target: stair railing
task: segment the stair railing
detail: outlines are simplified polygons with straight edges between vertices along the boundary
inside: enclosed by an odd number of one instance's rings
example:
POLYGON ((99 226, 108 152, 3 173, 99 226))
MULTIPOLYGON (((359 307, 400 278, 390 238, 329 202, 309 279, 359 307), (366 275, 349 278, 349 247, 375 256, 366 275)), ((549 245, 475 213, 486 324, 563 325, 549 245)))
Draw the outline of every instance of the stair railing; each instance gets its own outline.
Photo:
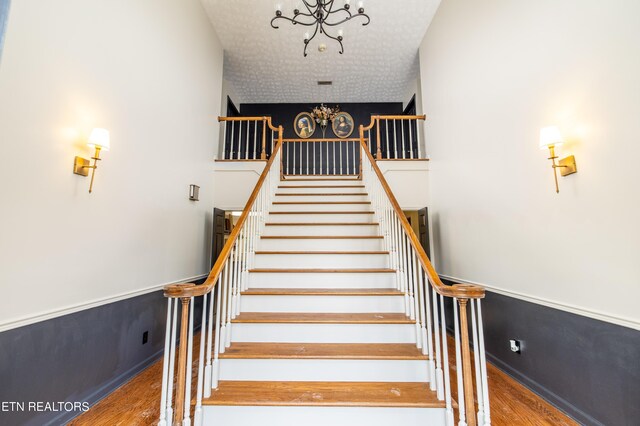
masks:
POLYGON ((222 147, 222 160, 265 160, 270 156, 273 151, 277 132, 277 128, 272 126, 270 117, 263 116, 261 117, 218 117, 218 121, 225 123, 224 128, 224 135, 222 147))
POLYGON ((445 316, 445 298, 452 299, 455 348, 455 359, 459 426, 490 426, 490 412, 481 305, 485 292, 482 287, 460 284, 449 286, 443 284, 431 263, 372 155, 364 137, 366 131, 371 130, 377 120, 373 119, 369 127, 359 126, 362 151, 362 178, 369 195, 384 239, 385 249, 391 253, 391 267, 397 270, 396 287, 405 294, 405 313, 416 322, 415 329, 417 346, 424 354, 429 356, 430 386, 436 393, 439 400, 445 400, 447 426, 453 426, 454 422, 452 391, 450 375, 445 316), (471 319, 471 332, 474 350, 474 363, 472 367, 469 333, 469 315, 471 319), (476 388, 474 398, 474 371, 476 388), (477 413, 474 407, 477 400, 477 413))
POLYGON ((426 117, 425 115, 375 115, 371 117, 372 121, 372 125, 365 127, 368 150, 377 160, 386 159, 411 160, 423 158, 423 147, 420 138, 420 128, 426 117))
POLYGON ((282 169, 283 179, 287 176, 360 176, 360 138, 342 139, 323 139, 284 139, 282 150, 282 169))
MULTIPOLYGON (((211 395, 212 388, 217 388, 219 376, 219 353, 223 353, 230 343, 232 321, 239 312, 241 292, 248 287, 248 270, 252 267, 258 240, 264 229, 268 206, 280 180, 281 152, 283 127, 274 128, 268 116, 265 123, 271 131, 277 132, 277 143, 236 225, 230 235, 205 282, 200 285, 189 283, 166 286, 163 293, 168 300, 159 426, 191 426, 191 391, 195 298, 202 297, 202 310, 195 410, 193 423, 197 426, 202 425, 202 399, 211 395), (176 358, 176 347, 179 337, 179 348, 176 358)), ((255 122, 254 117, 239 119, 233 121, 255 122)))

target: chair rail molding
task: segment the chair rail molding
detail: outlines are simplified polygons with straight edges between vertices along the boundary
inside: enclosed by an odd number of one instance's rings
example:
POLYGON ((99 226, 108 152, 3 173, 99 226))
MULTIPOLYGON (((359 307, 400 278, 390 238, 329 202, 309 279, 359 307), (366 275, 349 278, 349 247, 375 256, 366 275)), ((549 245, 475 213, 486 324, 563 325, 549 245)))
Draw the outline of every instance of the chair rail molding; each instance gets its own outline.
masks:
POLYGON ((32 315, 9 320, 0 324, 0 332, 6 331, 59 317, 81 311, 135 297, 161 290, 166 286, 188 281, 192 282, 205 278, 209 274, 202 274, 194 276, 180 279, 169 282, 158 284, 141 289, 121 293, 111 296, 95 299, 61 308, 53 309, 32 315))
POLYGON ((441 278, 454 282, 481 286, 492 292, 536 304, 541 305, 582 316, 629 328, 640 331, 640 322, 626 317, 614 315, 566 303, 554 301, 549 299, 520 292, 505 289, 488 284, 468 280, 445 274, 439 274, 441 278))

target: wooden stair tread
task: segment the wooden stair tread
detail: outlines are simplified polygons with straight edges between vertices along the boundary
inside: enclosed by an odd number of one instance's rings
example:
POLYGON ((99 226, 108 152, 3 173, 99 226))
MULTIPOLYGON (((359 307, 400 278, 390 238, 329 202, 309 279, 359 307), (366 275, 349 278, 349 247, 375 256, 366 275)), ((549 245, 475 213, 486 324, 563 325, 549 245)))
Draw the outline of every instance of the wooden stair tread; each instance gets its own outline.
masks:
POLYGON ((269 214, 281 215, 298 214, 364 214, 371 215, 375 213, 372 211, 294 211, 276 212, 270 211, 269 214))
POLYGON ((278 205, 294 205, 301 204, 306 205, 317 204, 321 205, 354 204, 371 204, 371 201, 314 201, 308 202, 298 201, 288 202, 278 201, 274 201, 273 204, 278 205))
POLYGON ((444 402, 437 399, 435 392, 431 391, 428 383, 382 382, 271 382, 249 381, 220 381, 217 389, 212 390, 211 397, 203 399, 203 405, 271 406, 335 406, 398 407, 440 408, 445 406, 444 402))
POLYGON ((276 193, 275 196, 360 196, 360 197, 364 196, 368 196, 368 193, 276 193))
POLYGON ((266 239, 382 239, 382 236, 297 236, 293 235, 291 236, 262 236, 259 238, 266 239))
POLYGON ((327 181, 362 181, 362 179, 357 177, 353 177, 349 178, 321 178, 313 179, 297 178, 293 178, 281 179, 281 182, 304 182, 327 181))
POLYGON ((427 360, 428 356, 422 354, 415 344, 377 343, 281 343, 259 342, 233 342, 225 352, 220 354, 220 358, 243 359, 343 359, 366 360, 427 360))
POLYGON ((390 251, 256 251, 255 254, 268 255, 334 255, 354 255, 352 254, 361 255, 388 255, 390 251))
POLYGON ((388 268, 254 268, 249 270, 250 273, 395 273, 396 270, 388 268))
POLYGON ((320 188, 325 189, 329 188, 333 189, 344 188, 365 188, 365 185, 279 185, 278 188, 285 189, 283 188, 292 189, 299 189, 306 188, 304 189, 315 188, 320 188))
POLYGON ((413 324, 410 318, 403 313, 305 313, 273 312, 242 312, 231 322, 235 323, 305 323, 328 324, 413 324))
POLYGON ((337 222, 333 223, 329 222, 301 222, 297 223, 293 222, 286 222, 281 223, 273 222, 269 222, 264 224, 267 226, 379 226, 379 223, 375 222, 337 222))
POLYGON ((253 288, 241 292, 242 295, 297 295, 310 296, 314 295, 329 296, 403 296, 402 292, 394 288, 308 288, 253 288))

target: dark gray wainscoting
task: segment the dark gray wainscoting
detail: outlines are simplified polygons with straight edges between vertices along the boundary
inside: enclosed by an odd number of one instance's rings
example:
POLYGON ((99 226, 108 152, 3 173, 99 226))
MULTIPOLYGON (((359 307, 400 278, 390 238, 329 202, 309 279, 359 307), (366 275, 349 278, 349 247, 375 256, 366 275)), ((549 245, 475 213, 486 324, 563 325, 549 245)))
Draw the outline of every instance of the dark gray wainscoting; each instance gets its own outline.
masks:
MULTIPOLYGON (((486 299, 482 302, 486 349, 488 360, 536 393, 584 425, 628 426, 637 425, 640 418, 640 331, 487 291, 486 299), (522 341, 522 352, 518 354, 511 352, 509 346, 510 338, 522 341)), ((447 304, 447 319, 452 318, 451 305, 447 304)))
MULTIPOLYGON (((36 412, 28 410, 28 402, 87 402, 91 406, 130 379, 161 356, 164 348, 167 301, 160 290, 151 293, 93 308, 0 333, 0 401, 25 402, 25 411, 0 412, 0 424, 4 426, 26 425, 31 426, 60 425, 79 415, 81 411, 36 412), (142 345, 144 331, 148 331, 148 342, 142 345)), ((201 303, 196 303, 194 324, 198 324, 201 317, 201 303)))

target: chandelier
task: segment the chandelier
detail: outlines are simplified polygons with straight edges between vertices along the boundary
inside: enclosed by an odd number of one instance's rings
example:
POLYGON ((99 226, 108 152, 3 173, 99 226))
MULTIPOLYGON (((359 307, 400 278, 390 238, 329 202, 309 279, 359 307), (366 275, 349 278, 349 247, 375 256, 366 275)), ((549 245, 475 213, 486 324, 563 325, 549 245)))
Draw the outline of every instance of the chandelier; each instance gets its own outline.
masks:
POLYGON ((330 39, 337 41, 340 46, 340 54, 344 53, 343 40, 343 29, 338 29, 335 36, 329 34, 326 30, 331 27, 335 27, 349 21, 353 18, 362 18, 366 21, 361 24, 366 27, 370 22, 370 17, 364 13, 363 1, 359 1, 357 5, 357 14, 352 14, 350 10, 350 0, 344 0, 343 7, 334 9, 335 4, 335 0, 300 0, 307 11, 302 11, 297 6, 293 11, 293 17, 283 16, 281 4, 276 5, 275 17, 271 21, 272 28, 276 29, 280 28, 274 22, 282 19, 290 22, 294 25, 301 25, 309 27, 315 26, 313 33, 305 32, 304 37, 304 56, 307 57, 307 48, 310 42, 319 34, 323 34, 330 39))

